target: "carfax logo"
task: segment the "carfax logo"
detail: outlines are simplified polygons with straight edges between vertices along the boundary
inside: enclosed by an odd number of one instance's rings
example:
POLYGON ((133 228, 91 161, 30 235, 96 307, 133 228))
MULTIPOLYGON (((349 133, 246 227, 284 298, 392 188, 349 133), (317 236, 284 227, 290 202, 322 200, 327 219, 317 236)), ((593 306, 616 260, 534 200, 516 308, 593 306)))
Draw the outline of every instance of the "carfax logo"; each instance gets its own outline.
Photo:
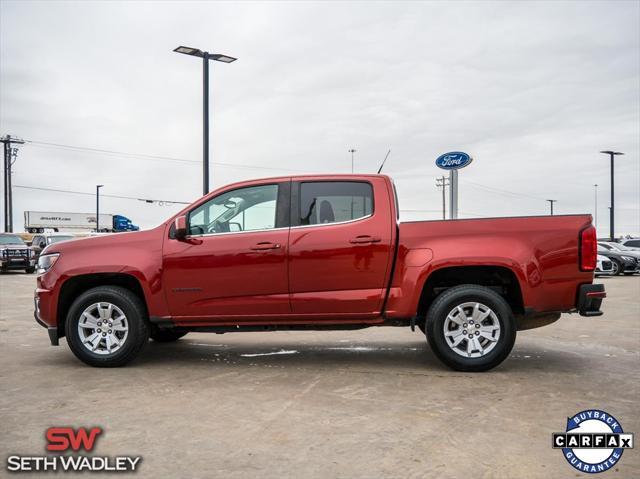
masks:
MULTIPOLYGON (((72 455, 12 455, 7 458, 7 471, 12 472, 44 472, 51 471, 74 472, 88 471, 99 472, 134 472, 142 459, 140 456, 126 456, 106 457, 80 454, 72 455)), ((82 449, 89 452, 93 451, 99 436, 103 433, 103 429, 99 427, 87 428, 81 427, 77 429, 69 427, 52 427, 47 429, 45 436, 47 441, 46 450, 50 452, 56 452, 63 454, 71 451, 76 453, 82 449)))
POLYGON ((624 450, 633 448, 633 434, 624 432, 621 425, 616 418, 601 410, 586 410, 576 414, 572 417, 567 418, 566 432, 560 433, 554 433, 552 439, 554 449, 561 449, 566 460, 577 470, 588 473, 599 473, 611 469, 620 459, 624 450))

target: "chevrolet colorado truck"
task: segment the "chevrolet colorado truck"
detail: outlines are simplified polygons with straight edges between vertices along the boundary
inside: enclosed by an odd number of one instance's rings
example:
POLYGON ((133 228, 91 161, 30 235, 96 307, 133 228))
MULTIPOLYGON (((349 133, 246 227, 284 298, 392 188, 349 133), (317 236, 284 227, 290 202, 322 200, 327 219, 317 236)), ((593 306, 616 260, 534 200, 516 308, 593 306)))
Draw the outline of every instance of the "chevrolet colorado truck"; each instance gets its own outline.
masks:
POLYGON ((39 257, 34 318, 47 329, 53 346, 64 335, 74 355, 91 366, 121 366, 131 361, 148 341, 174 341, 191 331, 220 333, 242 331, 356 329, 374 326, 403 326, 421 329, 437 358, 456 370, 483 371, 497 366, 510 354, 518 330, 536 328, 556 321, 564 313, 578 312, 581 316, 598 316, 605 293, 603 285, 592 284, 597 256, 596 232, 588 215, 580 215, 400 222, 394 184, 386 175, 315 175, 264 179, 232 184, 210 193, 154 229, 50 244, 39 257))

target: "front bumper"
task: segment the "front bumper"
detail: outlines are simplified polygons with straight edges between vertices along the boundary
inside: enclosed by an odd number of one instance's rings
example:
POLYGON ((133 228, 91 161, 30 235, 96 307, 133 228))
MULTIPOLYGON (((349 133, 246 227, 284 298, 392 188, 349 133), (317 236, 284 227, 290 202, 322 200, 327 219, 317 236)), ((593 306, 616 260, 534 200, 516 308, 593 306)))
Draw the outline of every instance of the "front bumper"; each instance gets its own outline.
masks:
POLYGON ((603 314, 600 308, 602 301, 606 296, 605 288, 603 284, 584 284, 579 287, 577 307, 579 314, 586 317, 599 316, 603 314))
POLYGON ((31 258, 23 257, 9 257, 3 256, 0 260, 0 269, 5 270, 23 270, 29 268, 35 267, 36 263, 35 259, 31 258))
POLYGON ((40 297, 37 289, 34 295, 34 318, 38 324, 47 329, 50 341, 52 346, 56 346, 59 345, 59 335, 57 326, 52 326, 48 324, 41 318, 40 314, 41 310, 40 308, 41 304, 40 297))

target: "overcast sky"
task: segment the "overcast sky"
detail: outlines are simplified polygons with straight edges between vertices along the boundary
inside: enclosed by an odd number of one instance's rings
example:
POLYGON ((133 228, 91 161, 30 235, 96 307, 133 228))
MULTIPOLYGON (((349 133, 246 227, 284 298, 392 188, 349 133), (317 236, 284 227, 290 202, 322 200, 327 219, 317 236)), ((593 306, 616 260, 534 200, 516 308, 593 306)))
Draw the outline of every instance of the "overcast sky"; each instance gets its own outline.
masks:
MULTIPOLYGON (((640 234, 640 1, 577 2, 235 2, 34 2, 0 1, 0 135, 11 134, 34 142, 21 147, 14 169, 14 230, 22 231, 24 210, 94 212, 95 197, 18 188, 23 185, 93 193, 96 183, 104 184, 103 194, 192 202, 201 195, 202 77, 200 60, 171 52, 179 44, 239 57, 235 64, 212 63, 212 184, 215 188, 236 180, 303 172, 350 172, 350 148, 356 148, 356 172, 375 172, 389 147, 392 151, 384 171, 396 180, 404 219, 437 219, 442 201, 434 179, 443 173, 433 162, 443 152, 463 149, 475 158, 471 166, 460 171, 460 217, 546 214, 553 198, 556 213, 594 213, 594 183, 599 185, 598 225, 601 236, 608 233, 609 161, 598 151, 611 148, 625 152, 616 162, 616 232, 640 234), (132 153, 128 156, 55 147, 42 142, 132 153)), ((155 226, 181 208, 105 197, 100 210, 125 215, 143 227, 155 226)))

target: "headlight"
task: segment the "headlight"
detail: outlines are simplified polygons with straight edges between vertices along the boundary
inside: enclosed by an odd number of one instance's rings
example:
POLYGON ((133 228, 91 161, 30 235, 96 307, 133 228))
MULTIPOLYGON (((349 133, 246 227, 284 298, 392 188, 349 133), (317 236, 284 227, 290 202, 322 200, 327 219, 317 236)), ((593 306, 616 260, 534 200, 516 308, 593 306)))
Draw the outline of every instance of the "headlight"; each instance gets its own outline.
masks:
POLYGON ((623 259, 626 261, 635 262, 635 258, 633 257, 626 256, 622 256, 622 260, 623 259))
POLYGON ((37 271, 38 275, 44 273, 51 269, 58 259, 60 255, 57 253, 51 254, 41 255, 38 260, 37 271))

